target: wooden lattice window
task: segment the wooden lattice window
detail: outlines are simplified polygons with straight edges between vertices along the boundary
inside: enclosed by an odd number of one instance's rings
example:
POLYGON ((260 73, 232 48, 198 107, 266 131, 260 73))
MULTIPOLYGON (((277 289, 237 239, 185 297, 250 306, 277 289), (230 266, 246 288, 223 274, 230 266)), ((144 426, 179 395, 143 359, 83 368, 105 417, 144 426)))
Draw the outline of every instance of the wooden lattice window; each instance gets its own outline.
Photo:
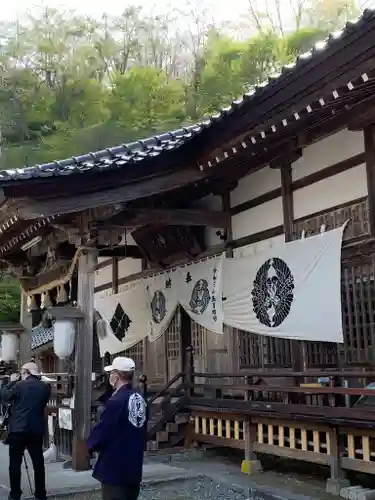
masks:
POLYGON ((206 337, 207 333, 207 330, 202 326, 192 320, 191 324, 192 346, 194 351, 194 355, 199 356, 205 355, 204 354, 204 341, 206 337))
POLYGON ((342 277, 342 302, 344 337, 344 344, 343 355, 345 363, 368 363, 375 362, 375 265, 374 256, 361 264, 349 264, 343 266, 342 277))
POLYGON ((135 363, 136 367, 136 371, 143 372, 144 368, 144 346, 145 340, 144 340, 140 342, 139 342, 132 347, 124 351, 125 356, 126 356, 133 359, 135 363))
POLYGON ((342 226, 347 221, 349 221, 343 237, 344 241, 346 241, 369 234, 369 213, 367 196, 352 202, 343 204, 330 210, 327 210, 304 217, 295 221, 293 231, 295 240, 301 238, 302 232, 305 231, 305 236, 311 236, 319 233, 323 225, 326 231, 342 226))
POLYGON ((181 324, 181 315, 179 307, 175 313, 167 330, 166 331, 167 355, 168 359, 175 358, 180 358, 181 354, 181 338, 180 334, 181 324))
POLYGON ((307 341, 303 344, 305 344, 306 361, 307 367, 321 368, 332 367, 337 366, 338 358, 337 345, 333 343, 329 342, 317 342, 307 341))
MULTIPOLYGON (((374 328, 374 281, 373 260, 370 264, 356 265, 344 265, 342 272, 342 288, 341 292, 342 300, 344 339, 344 346, 339 347, 344 363, 362 363, 374 360, 373 350, 374 328)), ((323 226, 326 231, 340 226, 349 221, 343 237, 344 241, 368 235, 369 231, 369 213, 367 196, 359 199, 328 210, 299 219, 294 224, 294 238, 299 239, 304 231, 306 236, 311 236, 319 233, 323 226)), ((338 346, 330 342, 317 342, 305 341, 304 346, 307 366, 335 366, 339 363, 338 354, 338 346)))
POLYGON ((252 367, 253 368, 287 368, 292 365, 290 340, 256 334, 236 329, 233 330, 237 334, 239 355, 240 369, 252 367))
MULTIPOLYGON (((115 357, 122 356, 128 357, 134 360, 136 367, 136 372, 143 372, 144 368, 144 344, 147 340, 142 340, 130 348, 123 351, 110 356, 110 362, 112 362, 115 357)), ((105 365, 109 365, 107 354, 106 352, 105 359, 105 365)))

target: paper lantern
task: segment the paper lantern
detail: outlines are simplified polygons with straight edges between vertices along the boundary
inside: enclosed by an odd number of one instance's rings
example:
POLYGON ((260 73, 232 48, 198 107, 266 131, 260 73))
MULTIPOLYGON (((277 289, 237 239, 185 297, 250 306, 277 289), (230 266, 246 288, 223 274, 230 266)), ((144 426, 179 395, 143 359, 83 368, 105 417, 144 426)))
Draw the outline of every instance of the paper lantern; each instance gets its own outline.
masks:
POLYGON ((65 319, 57 319, 54 324, 54 351, 59 359, 65 359, 70 357, 73 352, 74 348, 75 338, 75 324, 73 320, 65 319))
POLYGON ((1 336, 1 356, 4 362, 16 361, 18 356, 18 352, 19 342, 18 335, 13 333, 3 332, 1 336))
POLYGON ((64 285, 63 285, 59 287, 58 292, 56 299, 56 303, 59 304, 64 304, 68 302, 68 296, 66 291, 64 285))
POLYGON ((31 312, 39 309, 38 304, 37 306, 36 300, 34 295, 27 297, 27 308, 28 312, 31 312))
POLYGON ((41 308, 46 309, 50 308, 52 305, 52 304, 48 290, 47 292, 43 293, 41 299, 41 308))
POLYGON ((107 326, 105 320, 104 320, 100 318, 100 319, 97 320, 96 325, 96 330, 98 338, 102 340, 103 339, 107 336, 107 326))

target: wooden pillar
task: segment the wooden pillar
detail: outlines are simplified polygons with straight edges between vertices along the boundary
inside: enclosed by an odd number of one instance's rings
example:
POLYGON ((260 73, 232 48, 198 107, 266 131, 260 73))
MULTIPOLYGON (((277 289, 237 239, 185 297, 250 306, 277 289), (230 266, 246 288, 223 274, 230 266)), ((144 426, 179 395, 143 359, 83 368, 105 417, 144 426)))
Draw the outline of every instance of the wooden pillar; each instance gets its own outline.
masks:
MULTIPOLYGON (((192 346, 192 326, 191 319, 187 312, 186 312, 182 306, 180 308, 181 319, 180 324, 181 348, 181 367, 182 371, 185 371, 189 360, 187 356, 188 348, 192 346)), ((194 352, 192 354, 194 357, 194 352)))
MULTIPOLYGON (((292 167, 290 163, 285 163, 280 167, 281 175, 281 191, 282 199, 283 221, 285 238, 285 242, 293 241, 294 204, 293 201, 292 176, 292 167)), ((290 342, 293 371, 302 371, 303 361, 301 342, 296 340, 291 340, 290 342)))
POLYGON ((375 236, 375 125, 370 125, 364 129, 364 143, 365 151, 366 171, 367 177, 368 199, 369 212, 370 232, 370 236, 375 236))
POLYGON ((293 232, 294 210, 293 196, 292 183, 292 168, 290 163, 287 163, 281 166, 281 191, 282 199, 283 221, 285 237, 285 241, 288 242, 293 240, 293 232))
MULTIPOLYGON (((222 203, 222 211, 226 213, 230 213, 231 206, 230 197, 230 189, 228 189, 221 195, 222 203)), ((229 226, 225 229, 224 236, 224 240, 225 242, 233 240, 232 222, 232 217, 230 217, 230 219, 229 226)), ((231 258, 232 256, 233 258, 233 250, 231 249, 226 252, 226 256, 231 258)))
POLYGON ((86 446, 86 441, 91 428, 91 403, 92 381, 93 335, 94 319, 94 300, 95 270, 97 259, 96 249, 87 249, 79 256, 78 271, 78 306, 84 315, 83 320, 78 322, 76 342, 76 354, 75 363, 76 373, 74 410, 74 427, 73 444, 72 465, 74 470, 87 470, 90 468, 89 459, 86 446))
POLYGON ((112 290, 113 294, 117 294, 118 292, 118 286, 119 272, 118 257, 112 257, 112 290))

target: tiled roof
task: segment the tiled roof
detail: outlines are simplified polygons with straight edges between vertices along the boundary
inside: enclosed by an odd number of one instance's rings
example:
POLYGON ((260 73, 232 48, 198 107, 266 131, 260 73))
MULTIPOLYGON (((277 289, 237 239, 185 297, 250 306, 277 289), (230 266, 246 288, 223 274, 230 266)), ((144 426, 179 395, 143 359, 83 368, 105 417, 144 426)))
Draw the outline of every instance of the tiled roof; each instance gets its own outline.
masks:
POLYGON ((252 88, 240 98, 234 101, 228 106, 206 120, 194 125, 174 131, 128 144, 118 146, 101 151, 50 163, 19 169, 0 171, 0 183, 38 178, 44 178, 96 171, 106 171, 123 167, 128 164, 135 163, 141 163, 144 159, 156 157, 162 153, 174 150, 185 144, 204 130, 224 120, 226 116, 233 114, 255 100, 269 89, 282 82, 290 75, 320 56, 325 54, 325 51, 336 45, 338 49, 342 49, 346 36, 350 34, 355 30, 359 30, 367 23, 375 19, 375 9, 366 9, 358 20, 347 23, 341 31, 331 34, 326 40, 319 42, 309 51, 299 56, 294 63, 284 66, 280 73, 272 75, 264 82, 252 88))
POLYGON ((131 143, 110 148, 97 152, 62 160, 34 166, 17 169, 0 171, 0 182, 6 182, 12 180, 27 180, 35 178, 46 178, 54 176, 62 176, 85 173, 89 171, 106 171, 110 169, 117 169, 131 163, 139 163, 148 158, 153 158, 158 156, 162 153, 171 151, 176 149, 199 133, 204 125, 198 124, 152 137, 131 143))
POLYGON ((46 328, 41 325, 38 325, 32 329, 31 346, 31 350, 33 350, 46 344, 54 340, 54 331, 53 327, 50 328, 46 328))
POLYGON ((342 30, 332 33, 324 40, 317 42, 309 51, 299 55, 294 62, 282 67, 279 73, 276 73, 269 76, 268 79, 257 85, 252 87, 248 92, 238 99, 232 101, 231 105, 214 115, 209 118, 211 123, 222 119, 229 114, 233 113, 238 109, 263 93, 269 88, 287 77, 292 73, 309 63, 313 58, 317 58, 330 48, 345 40, 345 37, 355 30, 359 30, 363 26, 370 21, 375 19, 375 9, 370 8, 364 10, 361 16, 357 20, 348 21, 342 30))

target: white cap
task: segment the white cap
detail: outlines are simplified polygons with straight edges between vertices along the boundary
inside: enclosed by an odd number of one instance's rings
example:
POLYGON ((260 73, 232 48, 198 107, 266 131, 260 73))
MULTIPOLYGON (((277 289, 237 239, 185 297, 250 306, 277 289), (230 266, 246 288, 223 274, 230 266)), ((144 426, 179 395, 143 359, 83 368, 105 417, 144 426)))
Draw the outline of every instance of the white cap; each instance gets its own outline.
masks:
POLYGON ((135 370, 135 363, 131 358, 123 357, 115 357, 111 365, 104 368, 106 372, 116 371, 123 372, 130 372, 135 370))
POLYGON ((24 370, 28 371, 32 376, 40 376, 41 374, 39 369, 36 363, 30 362, 25 364, 24 364, 21 369, 24 370))

